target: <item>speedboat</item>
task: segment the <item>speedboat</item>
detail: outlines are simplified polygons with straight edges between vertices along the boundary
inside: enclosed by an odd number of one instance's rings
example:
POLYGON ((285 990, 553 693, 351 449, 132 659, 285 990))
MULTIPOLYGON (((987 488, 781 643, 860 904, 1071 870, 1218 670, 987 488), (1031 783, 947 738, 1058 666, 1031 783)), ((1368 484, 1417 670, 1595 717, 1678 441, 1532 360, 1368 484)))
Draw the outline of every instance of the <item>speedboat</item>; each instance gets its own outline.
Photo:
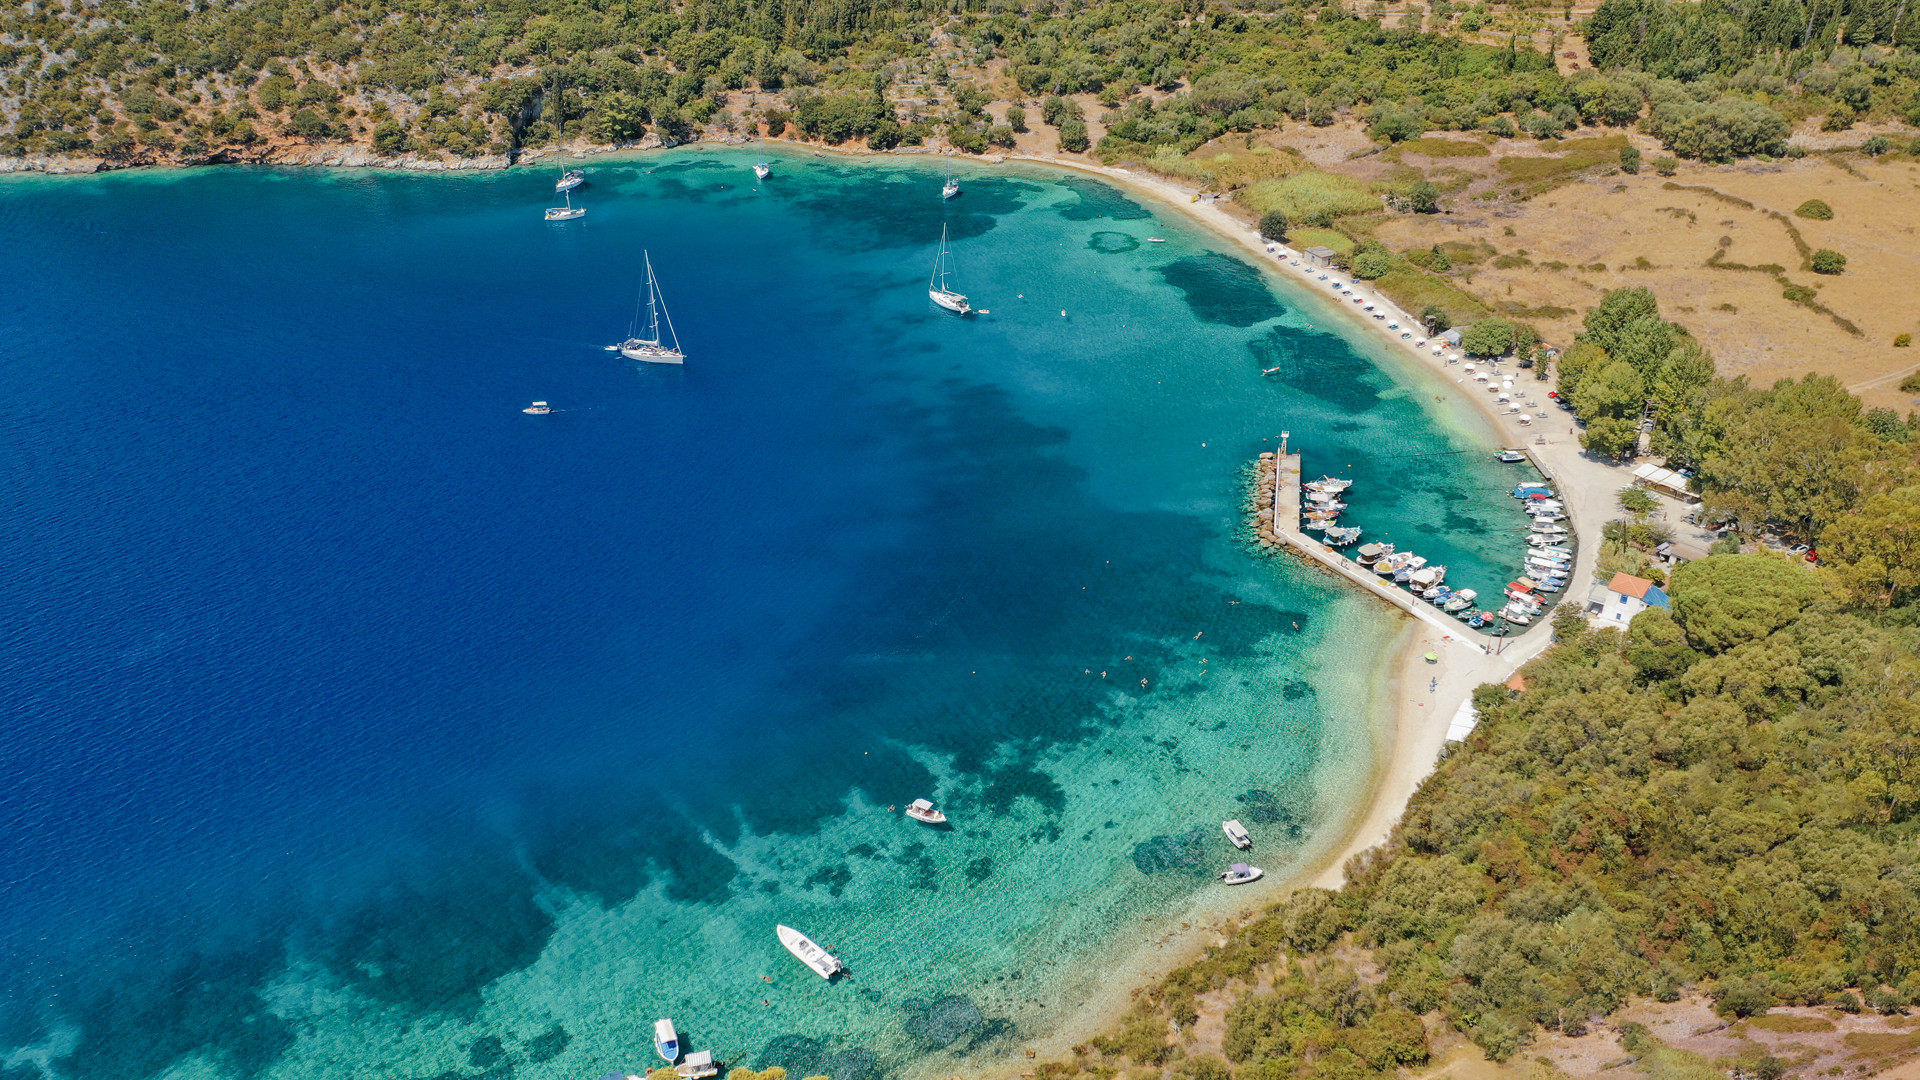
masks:
POLYGON ((1497 460, 1504 463, 1517 463, 1527 460, 1524 452, 1513 449, 1504 449, 1495 455, 1497 460))
POLYGON ((546 401, 535 401, 530 406, 523 409, 523 413, 538 415, 550 414, 553 410, 546 401))
POLYGON ((566 197, 566 206, 555 208, 551 207, 546 209, 544 213, 545 221, 560 221, 571 220, 585 216, 586 208, 571 208, 570 193, 566 197))
POLYGON ((555 186, 556 193, 566 193, 583 185, 585 180, 584 173, 580 170, 565 171, 555 186))
POLYGON ((1148 243, 1165 243, 1166 241, 1164 238, 1150 237, 1148 239, 1148 243))
POLYGON ((1477 598, 1477 591, 1470 589, 1464 589, 1452 594, 1445 602, 1444 609, 1450 612, 1458 612, 1470 607, 1477 598))
POLYGON ((1222 822, 1223 830, 1228 839, 1233 843, 1235 847, 1243 850, 1251 847, 1252 841, 1249 833, 1238 819, 1231 819, 1222 822))
POLYGON ((945 824, 948 820, 945 814, 936 809, 929 800, 922 798, 915 800, 907 806, 905 812, 907 816, 921 822, 933 825, 945 824))
POLYGON ((676 1062, 680 1056, 679 1040, 673 1022, 670 1018, 661 1018, 656 1020, 654 1027, 654 1041, 656 1049, 660 1056, 670 1064, 676 1062))
POLYGON ((781 924, 776 926, 776 933, 781 943, 794 955, 823 978, 830 980, 836 974, 843 973, 846 969, 842 962, 796 929, 781 924))
POLYGON ((766 162, 762 161, 757 163, 752 167, 757 179, 764 180, 770 175, 770 167, 766 162))
POLYGON ((1264 873, 1263 869, 1244 863, 1233 863, 1229 870, 1221 874, 1221 880, 1228 885, 1235 885, 1249 883, 1262 877, 1264 873))

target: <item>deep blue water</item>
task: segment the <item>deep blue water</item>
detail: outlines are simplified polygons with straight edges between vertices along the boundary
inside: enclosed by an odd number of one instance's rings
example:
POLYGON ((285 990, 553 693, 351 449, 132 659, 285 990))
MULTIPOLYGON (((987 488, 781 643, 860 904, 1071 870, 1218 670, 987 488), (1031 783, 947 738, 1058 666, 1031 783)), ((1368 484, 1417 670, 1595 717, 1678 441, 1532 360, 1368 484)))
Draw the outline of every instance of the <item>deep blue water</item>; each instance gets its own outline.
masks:
POLYGON ((0 686, 0 1078, 46 1063, 59 1075, 137 1077, 188 1064, 209 1076, 573 1076, 644 1065, 651 1017, 673 1011, 695 1045, 856 1080, 956 1053, 1001 1053, 1071 1007, 1087 986, 1036 966, 1102 954, 1119 926, 1202 902, 1226 815, 1256 820, 1277 878, 1350 803, 1366 764, 1367 673, 1387 618, 1237 541, 1243 465, 1288 427, 1314 470, 1354 474, 1361 522, 1451 562, 1455 584, 1497 585, 1517 517, 1480 442, 1429 416, 1430 386, 1391 370, 1213 241, 1093 181, 1033 171, 967 174, 965 195, 942 206, 933 170, 788 158, 757 188, 742 154, 683 152, 592 166, 583 222, 542 223, 552 176, 532 171, 473 177, 225 169, 0 184, 0 566, 0 686), (650 250, 690 361, 683 369, 633 365, 600 348, 625 334, 644 248, 650 250), (856 988, 817 984, 771 943, 780 920, 806 923, 856 967, 856 988), (961 322, 929 307, 922 286, 943 221, 952 229, 962 288, 992 314, 961 322), (935 793, 959 828, 917 831, 883 808, 935 793))

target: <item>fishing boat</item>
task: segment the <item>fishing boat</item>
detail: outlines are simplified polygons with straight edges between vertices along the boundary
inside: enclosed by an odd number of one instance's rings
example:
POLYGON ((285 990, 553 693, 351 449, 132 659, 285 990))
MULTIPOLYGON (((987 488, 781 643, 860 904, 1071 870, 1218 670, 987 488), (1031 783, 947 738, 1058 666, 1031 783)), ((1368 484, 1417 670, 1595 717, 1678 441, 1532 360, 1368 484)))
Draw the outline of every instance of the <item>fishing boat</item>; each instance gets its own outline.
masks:
POLYGON ((1329 517, 1319 519, 1309 520, 1303 523, 1302 528, 1306 530, 1317 531, 1324 531, 1335 527, 1337 519, 1329 517))
POLYGON ((1249 883, 1262 877, 1264 873, 1263 869, 1244 863, 1233 863, 1229 870, 1221 874, 1221 880, 1228 885, 1235 885, 1249 883))
POLYGON ((1517 498, 1528 498, 1537 496, 1551 498, 1554 493, 1549 484, 1536 482, 1518 484, 1511 494, 1517 498))
POLYGON ((546 401, 535 401, 530 406, 523 409, 523 413, 538 415, 543 415, 550 414, 553 410, 546 401))
POLYGON ((1329 527, 1325 532, 1325 540, 1330 546, 1341 547, 1349 545, 1357 541, 1361 534, 1361 528, 1357 527, 1329 527))
POLYGON ((776 926, 776 933, 781 943, 808 967, 826 979, 831 980, 833 976, 846 970, 842 962, 796 929, 781 924, 776 926))
POLYGON ((764 180, 770 175, 771 170, 768 163, 762 161, 757 163, 752 167, 757 179, 764 180))
POLYGON ((1483 611, 1476 611, 1467 620, 1470 627, 1477 629, 1483 628, 1491 621, 1493 617, 1490 613, 1483 611))
POLYGON ((943 308, 961 315, 969 314, 971 309, 966 296, 951 289, 947 281, 951 272, 947 236, 947 228, 943 226, 942 238, 933 273, 929 285, 929 298, 943 308))
POLYGON ((1427 565, 1427 560, 1421 556, 1413 555, 1403 564, 1392 572, 1392 581, 1403 584, 1411 580, 1413 574, 1427 565))
POLYGON ((1524 626, 1530 624, 1535 615, 1522 610, 1516 610, 1511 604, 1501 610, 1500 617, 1504 618, 1511 622, 1524 626))
POLYGON ((1514 449, 1503 449, 1495 455, 1497 460, 1504 463, 1517 463, 1527 460, 1524 452, 1514 449))
POLYGON ((1317 480, 1308 482, 1302 486, 1313 491, 1323 491, 1337 493, 1345 491, 1352 486, 1353 481, 1349 479, 1324 476, 1317 480))
POLYGON ((1397 552, 1376 560, 1372 566, 1373 572, 1382 577, 1390 577, 1401 568, 1414 556, 1409 552, 1397 552))
POLYGON ((1225 834, 1235 847, 1243 850, 1251 847, 1252 841, 1249 833, 1238 819, 1230 819, 1222 822, 1222 827, 1225 834))
POLYGON ((915 800, 907 806, 905 812, 908 817, 921 822, 934 825, 944 824, 948 821, 947 817, 928 800, 923 798, 915 800))
POLYGON ((1537 521, 1529 526, 1530 532, 1535 535, 1546 536, 1564 536, 1569 534, 1570 530, 1563 525, 1537 521))
POLYGON ((555 186, 556 193, 566 193, 583 185, 585 181, 584 173, 578 169, 564 171, 555 186))
POLYGON ((571 220, 585 216, 586 208, 571 208, 570 193, 566 197, 566 205, 557 208, 551 207, 546 209, 544 213, 545 221, 560 221, 571 220))
POLYGON ((661 1018, 656 1020, 654 1027, 654 1044, 659 1055, 670 1064, 676 1062, 680 1056, 679 1040, 673 1022, 670 1018, 661 1018))
POLYGON ((1390 544, 1370 543, 1361 547, 1356 554, 1356 561, 1365 566, 1371 566, 1380 558, 1392 553, 1394 546, 1390 544))
POLYGON ((1459 612, 1469 608, 1477 598, 1477 592, 1472 589, 1463 589, 1452 594, 1445 603, 1444 610, 1451 612, 1459 612))
POLYGON ((679 346, 648 254, 643 251, 646 273, 646 279, 641 299, 637 300, 635 313, 627 339, 609 348, 632 360, 660 364, 684 364, 684 355, 679 346), (641 306, 646 311, 646 328, 643 336, 638 330, 641 306), (666 324, 665 333, 669 342, 663 342, 661 324, 663 316, 666 324))
POLYGON ((1429 565, 1415 570, 1408 575, 1407 584, 1416 591, 1424 591, 1442 583, 1446 575, 1447 569, 1444 565, 1437 566, 1429 565))
POLYGON ((1443 584, 1435 584, 1418 593, 1421 599, 1437 606, 1442 605, 1451 594, 1451 590, 1443 584))

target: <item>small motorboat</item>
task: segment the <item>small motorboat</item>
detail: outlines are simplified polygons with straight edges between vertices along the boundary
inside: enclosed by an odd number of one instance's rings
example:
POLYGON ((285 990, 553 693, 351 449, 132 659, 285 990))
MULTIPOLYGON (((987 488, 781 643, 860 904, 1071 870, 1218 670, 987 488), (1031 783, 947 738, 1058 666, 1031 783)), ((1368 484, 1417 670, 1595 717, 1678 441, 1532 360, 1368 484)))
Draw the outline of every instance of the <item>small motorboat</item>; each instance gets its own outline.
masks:
POLYGON ((1326 530, 1325 541, 1331 546, 1340 547, 1352 544, 1358 540, 1362 530, 1358 527, 1330 527, 1326 530))
POLYGON ((585 181, 584 173, 578 169, 565 171, 555 185, 555 193, 566 193, 583 185, 585 181))
POLYGON ((1266 369, 1263 369, 1261 373, 1264 376, 1270 376, 1282 370, 1282 368, 1278 366, 1266 369))
POLYGON ((1264 873, 1263 869, 1244 863, 1233 863, 1229 870, 1221 874, 1221 880, 1228 885, 1238 885, 1252 882, 1261 878, 1264 873))
POLYGON ((908 817, 921 822, 933 825, 945 824, 949 820, 941 811, 937 810, 929 800, 921 798, 916 799, 907 806, 905 812, 908 817))
POLYGON ((1514 449, 1504 449, 1495 455, 1497 460, 1504 463, 1517 463, 1527 460, 1524 452, 1514 449))
POLYGON ((654 1027, 654 1041, 656 1049, 660 1056, 670 1064, 676 1063, 680 1056, 680 1045, 675 1027, 671 1018, 661 1018, 656 1020, 654 1027))
POLYGON ((711 1050, 705 1050, 687 1053, 683 1062, 675 1066, 675 1071, 682 1080, 701 1080, 718 1075, 719 1067, 713 1060, 711 1050))
POLYGON ((1469 608, 1477 598, 1477 591, 1470 589, 1463 589, 1452 594, 1445 602, 1444 609, 1449 612, 1459 612, 1469 608))
POLYGON ((553 410, 547 402, 543 401, 535 401, 530 406, 523 409, 523 413, 535 415, 543 415, 550 414, 553 410))
POLYGON ((830 981, 834 975, 845 972, 845 966, 835 957, 796 929, 782 924, 776 926, 776 932, 781 944, 811 969, 830 981))
POLYGON ((1147 238, 1149 243, 1163 243, 1167 242, 1164 238, 1150 237, 1147 238))
POLYGON ((1468 617, 1467 622, 1470 627, 1475 629, 1479 629, 1484 627, 1492 620, 1492 616, 1488 612, 1482 611, 1475 611, 1468 617))
POLYGON ((1322 491, 1336 493, 1343 492, 1352 486, 1353 481, 1349 479, 1324 476, 1317 480, 1308 482, 1302 486, 1313 491, 1322 491))
POLYGON ((1222 822, 1223 832, 1236 848, 1244 850, 1250 848, 1252 844, 1251 838, 1249 833, 1238 819, 1230 819, 1222 822))
POLYGON ((757 163, 753 166, 753 170, 758 180, 764 180, 770 175, 771 169, 767 162, 762 161, 757 163))
POLYGON ((586 208, 571 208, 570 193, 566 196, 566 204, 562 207, 555 208, 551 207, 545 210, 544 215, 546 221, 562 221, 576 219, 585 216, 586 208))

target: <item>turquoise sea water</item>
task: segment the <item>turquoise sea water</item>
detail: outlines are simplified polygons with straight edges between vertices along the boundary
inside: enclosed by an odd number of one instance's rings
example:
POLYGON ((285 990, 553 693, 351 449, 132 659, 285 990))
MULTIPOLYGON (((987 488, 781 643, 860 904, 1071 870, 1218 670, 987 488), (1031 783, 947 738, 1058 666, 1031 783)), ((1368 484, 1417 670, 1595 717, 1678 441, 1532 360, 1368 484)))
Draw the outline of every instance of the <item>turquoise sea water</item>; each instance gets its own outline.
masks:
POLYGON ((694 150, 590 164, 584 221, 548 225, 549 172, 447 177, 232 169, 0 183, 0 387, 0 554, 17 584, 0 601, 0 670, 15 696, 0 727, 0 1077, 574 1077, 645 1068, 656 1015, 730 1063, 851 1079, 925 1075, 1016 1051, 1094 995, 1106 966, 1169 921, 1250 901, 1211 882, 1232 856, 1217 823, 1240 816, 1275 881, 1319 854, 1364 794, 1389 617, 1288 561, 1254 557, 1239 540, 1244 465, 1289 429, 1310 473, 1353 475, 1356 521, 1452 566, 1450 583, 1491 589, 1508 576, 1520 517, 1479 429, 1313 297, 1295 295, 1219 241, 1098 181, 1029 167, 971 168, 961 198, 943 204, 935 165, 786 156, 756 185, 749 152, 694 150), (602 350, 627 330, 643 247, 651 252, 690 362, 684 369, 638 366, 602 350), (924 284, 943 223, 979 317, 961 321, 930 306, 924 284), (779 949, 778 921, 834 946, 855 977, 826 985, 779 949), (889 810, 924 794, 955 820, 932 831, 889 810))

